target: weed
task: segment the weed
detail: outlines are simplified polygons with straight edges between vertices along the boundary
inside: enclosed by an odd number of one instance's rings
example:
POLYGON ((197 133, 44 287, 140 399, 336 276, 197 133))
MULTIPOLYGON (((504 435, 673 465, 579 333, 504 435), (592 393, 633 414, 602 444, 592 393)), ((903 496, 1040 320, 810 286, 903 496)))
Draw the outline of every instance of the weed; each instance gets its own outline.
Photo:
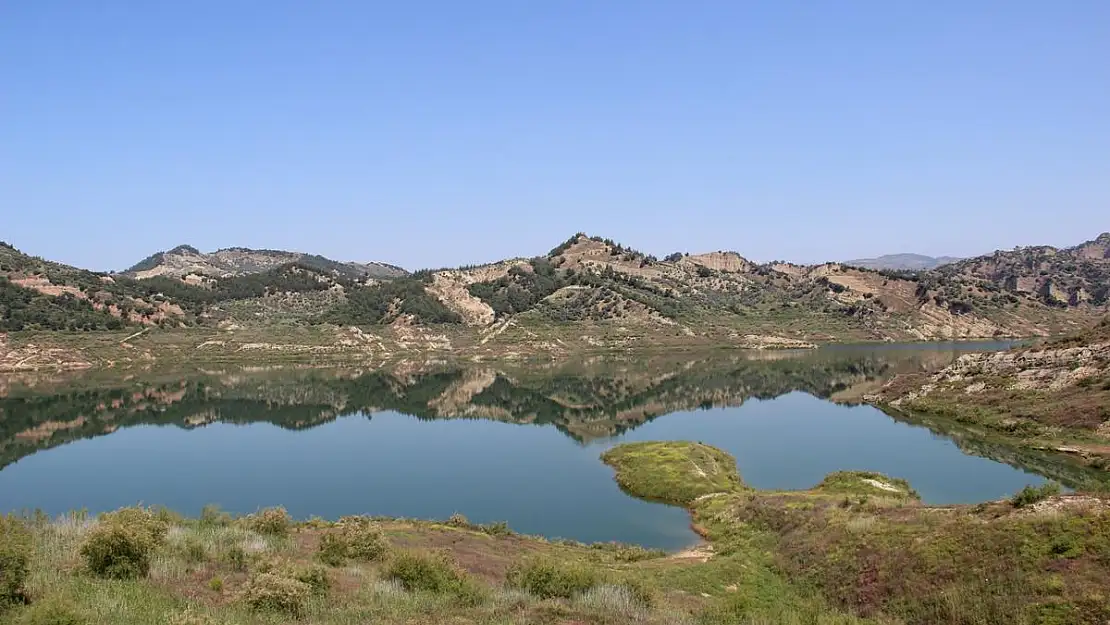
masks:
POLYGON ((224 582, 222 578, 218 577, 214 577, 208 581, 208 585, 209 589, 215 592, 219 593, 223 591, 224 587, 224 582))
POLYGON ((471 524, 467 517, 457 512, 451 515, 447 521, 447 524, 453 527, 462 528, 470 528, 471 524))

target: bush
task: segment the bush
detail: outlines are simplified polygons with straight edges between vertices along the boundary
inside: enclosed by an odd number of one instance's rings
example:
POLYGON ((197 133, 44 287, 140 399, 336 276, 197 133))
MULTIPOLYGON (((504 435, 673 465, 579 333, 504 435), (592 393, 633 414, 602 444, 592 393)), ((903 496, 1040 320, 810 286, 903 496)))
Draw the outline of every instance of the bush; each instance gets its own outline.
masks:
POLYGON ((626 592, 633 602, 637 603, 645 607, 650 607, 654 605, 655 595, 655 591, 653 587, 643 580, 636 578, 625 578, 610 583, 609 585, 619 588, 626 592))
POLYGON ((340 520, 336 529, 323 535, 318 550, 318 556, 322 562, 331 566, 341 566, 347 558, 365 561, 377 561, 382 559, 388 554, 389 544, 381 530, 369 518, 359 517, 348 517, 340 520))
POLYGON ((394 557, 386 567, 385 578, 399 583, 405 590, 427 592, 452 595, 463 604, 473 606, 484 600, 484 593, 446 554, 431 554, 416 552, 404 552, 394 557))
POLYGON ((389 545, 383 533, 370 519, 360 517, 351 519, 343 519, 339 525, 340 536, 346 545, 346 555, 350 558, 365 561, 375 561, 384 558, 388 551, 389 545))
POLYGON ((505 521, 497 521, 497 522, 479 525, 479 530, 488 535, 493 536, 501 537, 514 535, 514 533, 505 521))
POLYGON ((224 557, 225 562, 232 568, 238 571, 242 571, 246 570, 248 563, 248 554, 241 545, 234 545, 229 547, 224 557))
POLYGON ((472 526, 466 516, 456 512, 457 513, 452 514, 447 521, 447 525, 460 528, 468 528, 472 526))
POLYGON ((1038 502, 1060 493, 1060 486, 1053 482, 1049 482, 1037 487, 1027 485, 1010 499, 1011 503, 1015 508, 1022 508, 1038 502))
POLYGON ((80 548, 80 552, 89 570, 97 576, 115 579, 132 579, 146 576, 149 572, 151 556, 158 546, 145 527, 125 525, 118 520, 102 521, 92 530, 80 548))
POLYGON ((248 515, 245 519, 245 523, 248 529, 261 534, 276 536, 286 536, 291 532, 292 520, 288 512, 282 507, 265 508, 254 514, 248 515))
POLYGON ((336 567, 342 566, 346 562, 347 556, 347 545, 341 536, 336 533, 326 533, 321 538, 318 549, 317 555, 320 561, 329 566, 336 567))
POLYGON ((218 577, 213 577, 208 584, 209 589, 213 591, 218 593, 223 591, 224 587, 224 582, 222 578, 218 577))
POLYGON ((312 590, 309 585, 299 580, 274 572, 263 572, 252 577, 248 582, 242 594, 242 599, 252 610, 281 612, 296 617, 303 615, 305 605, 312 590))
POLYGON ((72 605, 62 600, 53 599, 35 603, 28 609, 21 622, 26 625, 85 625, 87 621, 72 605))
POLYGON ((568 599, 585 592, 599 583, 599 577, 595 571, 581 565, 561 564, 543 559, 535 559, 514 564, 508 571, 507 582, 509 586, 526 592, 540 598, 564 598, 568 599))
POLYGON ((23 597, 23 585, 29 571, 29 566, 32 550, 32 542, 30 533, 22 521, 11 516, 0 516, 0 611, 11 604, 20 602, 23 597))
POLYGON ((331 586, 331 582, 326 570, 319 566, 311 566, 298 570, 294 574, 294 578, 308 586, 313 594, 320 595, 326 595, 331 586))
POLYGON ((145 508, 138 506, 122 508, 121 509, 100 515, 100 524, 115 524, 127 527, 144 534, 156 545, 161 544, 174 520, 172 514, 164 509, 145 508))
POLYGON ((223 527, 231 524, 232 519, 231 515, 221 510, 219 506, 210 503, 202 508, 199 521, 202 526, 213 527, 223 527))

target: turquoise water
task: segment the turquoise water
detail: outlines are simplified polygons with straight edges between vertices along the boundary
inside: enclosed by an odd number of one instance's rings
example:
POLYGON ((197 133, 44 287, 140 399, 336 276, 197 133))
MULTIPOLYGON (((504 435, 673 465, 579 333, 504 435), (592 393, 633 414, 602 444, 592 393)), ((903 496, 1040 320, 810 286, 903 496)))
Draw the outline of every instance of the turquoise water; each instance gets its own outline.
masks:
POLYGON ((52 396, 24 395, 3 400, 4 422, 18 424, 0 449, 13 450, 0 474, 0 510, 41 509, 52 514, 82 508, 97 512, 140 502, 194 514, 211 502, 238 513, 281 504, 297 517, 367 514, 443 519, 458 511, 477 523, 504 520, 518 532, 589 541, 623 541, 675 550, 696 541, 684 510, 637 500, 620 492, 598 455, 617 442, 637 440, 697 440, 721 447, 736 456, 743 479, 756 488, 790 489, 811 487, 829 472, 846 469, 874 470, 908 479, 928 503, 968 503, 1003 497, 1044 479, 1032 472, 962 452, 952 440, 900 422, 869 406, 843 406, 819 397, 843 391, 846 381, 877 380, 916 357, 876 357, 881 351, 860 349, 779 360, 675 365, 647 383, 635 374, 606 372, 542 374, 442 371, 422 377, 268 378, 245 388, 212 380, 169 383, 186 394, 160 405, 146 398, 130 424, 117 414, 83 420, 44 439, 29 435, 27 425, 58 422, 67 410, 90 413, 112 403, 99 396, 135 397, 115 390, 86 389, 52 396), (418 416, 389 409, 390 397, 418 416), (430 413, 442 411, 471 418, 442 418, 430 413))

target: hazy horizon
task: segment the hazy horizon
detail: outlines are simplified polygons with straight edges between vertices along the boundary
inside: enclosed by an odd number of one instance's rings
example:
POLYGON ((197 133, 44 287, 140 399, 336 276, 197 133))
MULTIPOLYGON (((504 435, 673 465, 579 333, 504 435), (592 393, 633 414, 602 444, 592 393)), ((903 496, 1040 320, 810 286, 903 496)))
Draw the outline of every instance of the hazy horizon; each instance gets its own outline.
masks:
POLYGON ((802 3, 623 3, 418 0, 410 3, 193 2, 155 3, 58 1, 7 4, 0 9, 0 190, 1 238, 32 254, 91 269, 120 271, 152 253, 186 243, 205 251, 235 246, 295 250, 346 260, 387 262, 409 268, 455 266, 544 253, 578 230, 610 238, 650 254, 731 250, 756 261, 824 262, 903 253, 965 257, 1028 245, 1074 246, 1110 229, 1110 79, 1102 59, 1110 58, 1110 3, 1096 1, 905 5, 868 1, 842 6, 802 3))

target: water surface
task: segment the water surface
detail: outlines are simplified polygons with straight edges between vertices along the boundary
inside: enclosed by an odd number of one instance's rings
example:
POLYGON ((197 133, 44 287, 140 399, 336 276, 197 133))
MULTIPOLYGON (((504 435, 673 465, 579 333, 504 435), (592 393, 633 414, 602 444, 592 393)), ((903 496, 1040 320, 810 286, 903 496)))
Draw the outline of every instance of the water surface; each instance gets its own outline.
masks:
POLYGON ((41 509, 52 514, 86 507, 93 513, 139 502, 162 505, 193 515, 210 502, 239 513, 281 504, 297 517, 369 514, 443 519, 458 511, 476 522, 506 520, 516 531, 589 541, 620 540, 673 550, 695 541, 684 510, 640 501, 621 493, 599 456, 607 447, 628 440, 697 440, 721 447, 736 456, 744 481, 758 488, 791 489, 812 487, 829 472, 846 469, 874 470, 907 479, 929 503, 969 503, 1002 497, 1045 478, 1029 470, 966 453, 950 438, 895 420, 871 406, 834 404, 874 387, 894 373, 938 365, 964 350, 997 345, 835 348, 814 353, 592 362, 571 367, 457 368, 437 366, 405 371, 307 371, 259 373, 229 372, 153 380, 77 381, 34 389, 13 388, 0 403, 0 509, 41 509))

